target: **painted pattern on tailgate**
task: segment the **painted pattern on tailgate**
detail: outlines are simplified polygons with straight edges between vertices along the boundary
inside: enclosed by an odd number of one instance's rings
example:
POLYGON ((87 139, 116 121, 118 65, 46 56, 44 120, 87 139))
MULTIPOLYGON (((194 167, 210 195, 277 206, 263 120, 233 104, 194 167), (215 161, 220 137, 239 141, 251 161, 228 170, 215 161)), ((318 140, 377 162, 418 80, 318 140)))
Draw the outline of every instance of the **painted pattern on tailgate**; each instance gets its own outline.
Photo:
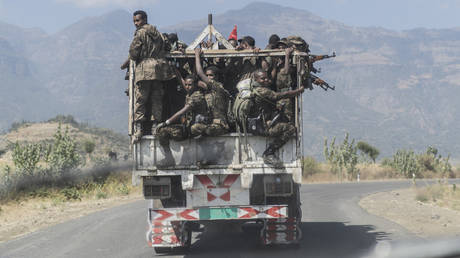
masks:
POLYGON ((191 204, 192 207, 209 206, 239 205, 249 205, 249 189, 243 189, 241 186, 241 179, 239 174, 232 174, 228 175, 196 175, 194 181, 192 190, 187 191, 187 203, 191 204))

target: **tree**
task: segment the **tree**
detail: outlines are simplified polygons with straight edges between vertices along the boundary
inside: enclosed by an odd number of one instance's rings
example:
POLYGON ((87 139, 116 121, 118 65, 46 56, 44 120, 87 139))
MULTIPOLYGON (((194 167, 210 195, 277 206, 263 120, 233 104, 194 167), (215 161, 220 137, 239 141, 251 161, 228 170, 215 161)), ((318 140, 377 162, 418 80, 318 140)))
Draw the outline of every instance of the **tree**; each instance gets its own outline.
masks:
POLYGON ((376 160, 380 153, 378 149, 364 141, 360 141, 357 143, 357 147, 359 151, 360 151, 368 157, 375 163, 376 160))

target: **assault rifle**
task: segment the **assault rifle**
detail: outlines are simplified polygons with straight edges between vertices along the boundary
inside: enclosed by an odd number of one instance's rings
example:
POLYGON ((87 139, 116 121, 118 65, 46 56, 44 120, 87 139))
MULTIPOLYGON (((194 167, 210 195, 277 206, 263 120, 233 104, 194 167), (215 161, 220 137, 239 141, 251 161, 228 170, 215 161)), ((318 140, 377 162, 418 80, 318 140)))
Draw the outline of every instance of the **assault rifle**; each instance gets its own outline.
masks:
POLYGON ((335 90, 335 86, 332 86, 330 85, 326 82, 320 78, 312 74, 310 74, 311 78, 313 82, 313 84, 320 86, 323 90, 327 91, 328 89, 335 90))
POLYGON ((336 57, 336 53, 334 51, 332 55, 313 55, 309 54, 309 56, 307 64, 308 64, 308 68, 311 72, 316 73, 320 73, 321 71, 321 69, 320 68, 316 69, 313 65, 315 62, 330 58, 332 58, 336 57))
POLYGON ((309 57, 312 63, 326 59, 330 58, 334 58, 336 57, 336 53, 334 51, 332 55, 313 55, 309 54, 309 57))

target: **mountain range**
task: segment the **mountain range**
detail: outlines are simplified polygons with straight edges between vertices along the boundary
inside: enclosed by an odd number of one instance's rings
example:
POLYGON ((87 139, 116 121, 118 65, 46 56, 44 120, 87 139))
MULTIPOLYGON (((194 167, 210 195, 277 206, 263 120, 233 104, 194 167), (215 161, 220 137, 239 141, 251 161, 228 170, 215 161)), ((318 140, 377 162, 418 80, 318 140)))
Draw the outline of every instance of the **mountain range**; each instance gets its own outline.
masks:
MULTIPOLYGON (((250 35, 256 39, 256 45, 264 49, 270 35, 275 33, 281 36, 298 35, 306 39, 313 54, 329 54, 335 51, 338 57, 316 63, 322 70, 319 76, 336 86, 336 90, 326 92, 318 88, 304 93, 304 140, 305 154, 320 157, 323 149, 323 139, 337 136, 340 141, 348 131, 352 138, 366 141, 381 150, 382 156, 388 156, 402 148, 422 151, 429 145, 437 147, 443 155, 451 154, 454 159, 460 159, 460 142, 454 141, 460 137, 460 122, 455 118, 459 116, 460 105, 457 99, 460 94, 460 28, 442 29, 416 29, 404 31, 393 31, 377 27, 355 27, 322 18, 308 11, 255 1, 241 9, 214 15, 214 26, 226 37, 236 24, 239 36, 250 35)), ((127 85, 119 66, 125 60, 134 29, 131 14, 120 9, 98 17, 86 18, 50 36, 39 29, 26 29, 0 22, 0 75, 1 79, 0 96, 0 129, 6 130, 12 122, 24 120, 43 120, 58 114, 72 114, 80 121, 114 129, 126 133, 128 110, 127 98, 123 92, 127 85)), ((207 24, 207 16, 202 19, 159 28, 163 32, 177 32, 182 41, 189 43, 198 35, 207 24)), ((148 20, 155 23, 154 17, 148 20)))

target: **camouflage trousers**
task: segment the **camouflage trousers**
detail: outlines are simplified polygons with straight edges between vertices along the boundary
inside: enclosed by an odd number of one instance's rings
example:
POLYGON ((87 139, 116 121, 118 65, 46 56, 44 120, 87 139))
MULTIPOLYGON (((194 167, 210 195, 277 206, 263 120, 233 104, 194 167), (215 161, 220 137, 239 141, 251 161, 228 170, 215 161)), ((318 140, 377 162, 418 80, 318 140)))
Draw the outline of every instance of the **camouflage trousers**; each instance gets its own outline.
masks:
POLYGON ((192 137, 193 136, 201 135, 206 136, 216 136, 224 134, 228 132, 229 128, 227 124, 221 121, 213 121, 213 123, 211 124, 194 124, 191 128, 192 137))
POLYGON ((189 131, 184 125, 176 124, 167 126, 159 129, 156 135, 158 138, 161 145, 165 146, 169 146, 169 140, 182 141, 186 139, 190 136, 190 137, 194 137, 200 135, 205 135, 204 133, 208 125, 197 123, 191 126, 189 131))
POLYGON ((268 130, 267 135, 274 138, 273 144, 272 144, 275 149, 279 149, 280 148, 292 137, 296 135, 296 127, 289 123, 279 123, 274 126, 268 130))
POLYGON ((288 121, 289 122, 293 122, 294 120, 294 106, 293 108, 294 99, 292 98, 285 98, 287 99, 282 99, 278 100, 276 104, 276 108, 280 110, 284 113, 284 115, 288 121))
POLYGON ((164 90, 164 85, 163 81, 153 80, 147 80, 143 81, 139 81, 135 87, 134 120, 136 122, 143 122, 149 120, 160 122, 162 121, 163 104, 164 90), (150 115, 150 119, 146 118, 150 115))

